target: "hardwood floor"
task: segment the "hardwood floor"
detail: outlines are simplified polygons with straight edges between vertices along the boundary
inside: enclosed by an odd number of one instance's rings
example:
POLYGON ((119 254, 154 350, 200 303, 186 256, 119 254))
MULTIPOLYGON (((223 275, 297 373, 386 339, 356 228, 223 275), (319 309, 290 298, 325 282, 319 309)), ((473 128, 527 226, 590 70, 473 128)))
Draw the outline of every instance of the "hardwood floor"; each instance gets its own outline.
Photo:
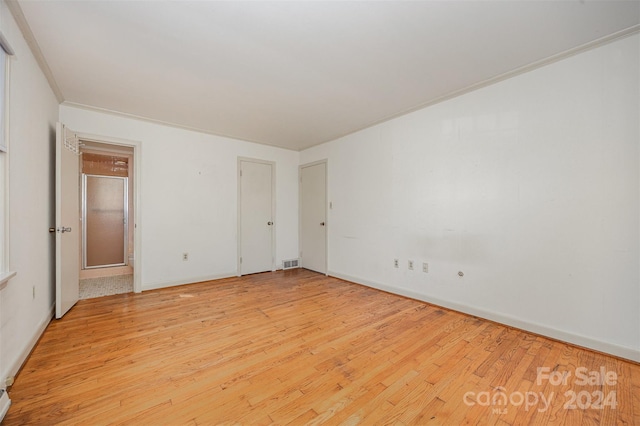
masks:
POLYGON ((51 322, 9 392, 13 403, 4 421, 5 425, 30 424, 253 424, 485 424, 508 425, 535 424, 640 424, 640 369, 639 365, 419 302, 303 270, 295 270, 227 279, 136 294, 125 294, 80 301, 62 320, 51 322), (585 375, 595 382, 602 366, 608 383, 581 384, 585 375))

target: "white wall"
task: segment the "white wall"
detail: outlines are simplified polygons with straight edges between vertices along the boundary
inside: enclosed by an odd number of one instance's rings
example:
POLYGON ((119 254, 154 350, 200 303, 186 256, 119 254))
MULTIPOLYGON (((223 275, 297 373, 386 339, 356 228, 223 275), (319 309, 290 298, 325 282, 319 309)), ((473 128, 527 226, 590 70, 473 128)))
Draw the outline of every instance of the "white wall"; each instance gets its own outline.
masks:
POLYGON ((238 155, 277 162, 277 262, 297 256, 298 204, 297 165, 329 158, 329 192, 333 207, 329 216, 329 268, 333 275, 419 298, 640 361, 639 168, 639 39, 636 35, 300 153, 188 131, 102 113, 58 105, 4 3, 0 2, 0 28, 18 54, 12 62, 10 123, 10 267, 18 273, 0 293, 0 380, 13 375, 50 319, 54 301, 53 237, 46 231, 54 222, 53 130, 58 116, 75 131, 142 142, 142 280, 144 289, 236 274, 237 170, 238 155), (407 258, 416 261, 416 271, 406 271, 407 258), (421 273, 421 262, 429 262, 430 273, 421 273), (393 258, 401 259, 401 269, 393 269, 393 258), (191 253, 188 263, 180 260, 183 251, 191 253))
POLYGON ((4 388, 4 379, 15 374, 51 317, 54 300, 54 235, 48 233, 48 228, 54 225, 54 161, 55 125, 58 115, 58 103, 4 2, 0 2, 0 28, 17 54, 11 61, 9 124, 10 186, 10 229, 10 269, 18 273, 0 293, 0 383, 4 388))
POLYGON ((298 205, 297 178, 299 158, 298 152, 220 137, 99 112, 62 105, 60 109, 60 120, 76 132, 137 141, 141 142, 141 166, 142 260, 135 265, 142 269, 142 288, 148 289, 233 275, 237 274, 237 157, 247 157, 276 162, 276 264, 280 266, 283 259, 298 258, 298 205), (189 252, 189 261, 182 261, 182 252, 189 252))
POLYGON ((332 275, 425 300, 624 357, 640 360, 639 187, 639 36, 635 35, 302 152, 301 164, 325 158, 329 160, 329 196, 334 208, 329 212, 329 268, 332 275), (407 259, 416 261, 415 271, 407 271, 407 259), (422 262, 429 263, 429 273, 422 273, 422 262), (393 268, 393 258, 400 259, 400 269, 393 268))

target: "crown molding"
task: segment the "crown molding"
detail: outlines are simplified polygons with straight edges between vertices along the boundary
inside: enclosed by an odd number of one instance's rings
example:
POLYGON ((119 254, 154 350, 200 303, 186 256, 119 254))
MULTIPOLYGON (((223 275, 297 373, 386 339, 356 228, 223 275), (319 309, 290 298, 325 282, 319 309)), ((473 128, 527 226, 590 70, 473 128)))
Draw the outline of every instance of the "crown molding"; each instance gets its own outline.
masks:
POLYGON ((400 117, 480 89, 557 62, 587 51, 591 50, 627 37, 640 33, 640 23, 630 27, 597 39, 587 43, 559 53, 479 82, 458 90, 446 94, 421 104, 414 106, 371 123, 352 131, 343 134, 337 135, 327 140, 319 142, 301 149, 301 151, 326 143, 331 142, 361 131, 400 117))
POLYGON ((21 7, 17 0, 5 0, 6 3, 20 30, 40 68, 47 80, 59 104, 65 100, 62 93, 45 58, 25 17, 21 7))
POLYGON ((213 136, 266 146, 291 151, 301 151, 296 148, 291 148, 257 140, 247 139, 227 134, 214 132, 210 130, 192 126, 184 125, 172 122, 120 111, 68 101, 63 101, 60 106, 65 106, 120 117, 164 126, 213 136))

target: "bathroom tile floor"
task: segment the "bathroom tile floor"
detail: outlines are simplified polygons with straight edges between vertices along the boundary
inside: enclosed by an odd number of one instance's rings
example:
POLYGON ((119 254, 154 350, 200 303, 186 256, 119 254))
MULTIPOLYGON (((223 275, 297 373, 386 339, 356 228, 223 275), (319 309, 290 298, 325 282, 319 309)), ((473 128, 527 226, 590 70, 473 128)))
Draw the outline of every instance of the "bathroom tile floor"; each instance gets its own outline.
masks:
POLYGON ((79 300, 80 300, 125 293, 133 292, 133 275, 130 274, 126 275, 121 275, 106 277, 93 278, 80 280, 79 300))

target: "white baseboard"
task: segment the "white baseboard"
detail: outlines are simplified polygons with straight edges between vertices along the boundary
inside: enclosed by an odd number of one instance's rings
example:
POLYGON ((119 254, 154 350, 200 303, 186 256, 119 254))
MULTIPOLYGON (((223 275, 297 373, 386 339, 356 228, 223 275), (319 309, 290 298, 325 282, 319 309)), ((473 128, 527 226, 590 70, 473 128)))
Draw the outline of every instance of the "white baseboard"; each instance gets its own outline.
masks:
POLYGON ((0 399, 0 422, 1 422, 8 411, 10 407, 11 403, 11 401, 9 398, 8 394, 5 389, 1 389, 0 392, 1 392, 0 399))
POLYGON ((467 305, 436 298, 413 291, 376 282, 329 270, 328 275, 348 281, 418 300, 506 325, 572 344, 602 352, 637 362, 640 362, 640 350, 597 340, 589 337, 556 329, 503 314, 467 305))
POLYGON ((234 277, 238 276, 236 272, 231 272, 224 274, 207 276, 187 278, 178 280, 167 281, 144 284, 143 283, 142 290, 145 291, 164 288, 183 285, 215 280, 226 278, 234 277))
POLYGON ((15 377, 31 352, 41 336, 43 334, 55 313, 55 304, 54 304, 38 325, 34 333, 28 342, 22 349, 17 359, 13 360, 8 370, 2 372, 2 385, 7 377, 15 377))
POLYGON ((1 378, 2 380, 2 395, 0 395, 0 423, 8 411, 11 404, 11 401, 8 394, 4 388, 4 384, 7 378, 11 377, 15 377, 26 360, 53 317, 55 312, 55 305, 52 305, 49 311, 41 321, 33 334, 16 359, 11 364, 8 370, 2 372, 1 378))

